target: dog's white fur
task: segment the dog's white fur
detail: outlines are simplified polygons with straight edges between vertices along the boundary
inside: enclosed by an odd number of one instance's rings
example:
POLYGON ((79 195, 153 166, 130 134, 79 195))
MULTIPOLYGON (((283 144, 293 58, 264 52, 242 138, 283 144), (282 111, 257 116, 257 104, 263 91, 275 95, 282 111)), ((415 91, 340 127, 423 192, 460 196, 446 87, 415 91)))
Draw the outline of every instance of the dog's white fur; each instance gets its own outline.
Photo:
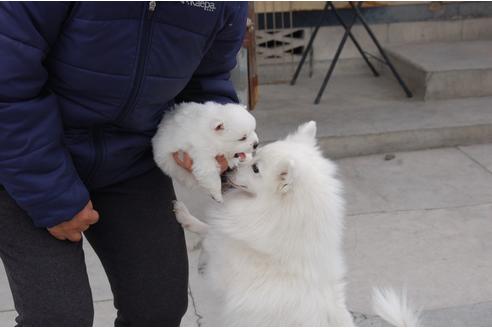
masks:
MULTIPOLYGON (((232 326, 353 326, 353 320, 345 301, 345 267, 342 249, 344 206, 341 183, 336 179, 336 167, 334 163, 323 157, 316 145, 316 122, 308 122, 298 128, 297 132, 280 141, 261 147, 250 163, 240 163, 236 172, 229 176, 230 183, 237 187, 224 194, 224 204, 215 204, 208 213, 207 224, 193 217, 181 201, 175 203, 176 218, 186 229, 204 236, 202 255, 207 263, 202 275, 215 298, 215 321, 206 324, 232 326)), ((392 293, 378 293, 375 304, 380 315, 392 322, 413 324, 417 322, 409 308, 399 306, 397 300, 388 298, 392 293), (393 311, 395 306, 406 313, 393 311), (402 322, 397 316, 406 316, 402 322)))
POLYGON ((230 167, 234 167, 240 160, 234 156, 240 153, 251 153, 258 142, 258 138, 255 132, 256 122, 254 118, 243 105, 229 104, 224 105, 212 102, 202 103, 183 103, 176 106, 173 111, 165 114, 152 141, 155 163, 167 174, 189 188, 194 188, 198 185, 207 190, 216 201, 222 202, 220 168, 215 159, 215 155, 224 155, 230 167), (189 174, 186 170, 176 164, 172 154, 179 151, 187 152, 193 160, 193 174, 189 174))

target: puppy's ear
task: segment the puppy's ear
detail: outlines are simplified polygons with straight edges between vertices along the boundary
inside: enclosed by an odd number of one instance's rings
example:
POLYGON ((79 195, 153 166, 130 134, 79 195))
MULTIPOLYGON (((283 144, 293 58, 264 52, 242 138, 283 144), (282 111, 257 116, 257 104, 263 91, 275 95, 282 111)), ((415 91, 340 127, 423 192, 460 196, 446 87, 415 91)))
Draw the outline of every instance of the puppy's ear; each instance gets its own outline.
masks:
POLYGON ((222 121, 216 120, 211 123, 211 127, 214 131, 219 132, 223 131, 224 129, 224 123, 222 121))
POLYGON ((283 194, 289 192, 292 188, 293 183, 294 181, 295 169, 295 165, 293 160, 288 160, 281 162, 278 166, 277 170, 278 174, 278 180, 279 182, 278 187, 278 191, 283 194))
POLYGON ((288 137, 287 139, 305 142, 312 144, 316 144, 316 133, 317 129, 316 122, 314 121, 310 121, 303 124, 302 124, 298 127, 296 132, 288 137))

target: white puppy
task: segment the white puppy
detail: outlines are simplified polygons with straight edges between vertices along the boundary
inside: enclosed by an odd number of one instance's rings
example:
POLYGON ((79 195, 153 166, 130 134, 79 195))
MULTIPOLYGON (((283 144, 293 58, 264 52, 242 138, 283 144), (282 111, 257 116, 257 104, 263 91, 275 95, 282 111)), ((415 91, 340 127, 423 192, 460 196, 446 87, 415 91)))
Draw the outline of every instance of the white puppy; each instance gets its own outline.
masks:
POLYGON ((255 132, 256 121, 243 105, 233 104, 222 105, 211 101, 204 104, 194 103, 184 103, 177 105, 173 111, 165 114, 152 141, 155 163, 167 174, 189 188, 193 188, 198 185, 206 189, 213 199, 222 203, 220 168, 215 159, 215 155, 224 155, 228 162, 230 167, 234 167, 246 153, 251 153, 258 144, 258 138, 255 132), (187 152, 193 160, 192 175, 176 163, 172 154, 179 151, 187 152))
MULTIPOLYGON (((206 224, 192 216, 182 202, 175 202, 177 220, 186 228, 204 236, 202 254, 205 258, 206 265, 203 270, 204 284, 210 287, 215 299, 215 321, 206 324, 233 326, 323 326, 334 325, 353 326, 353 319, 346 306, 345 295, 345 268, 342 246, 344 207, 341 184, 336 178, 336 167, 334 163, 323 157, 316 145, 316 126, 314 121, 300 126, 296 132, 285 139, 262 147, 248 164, 243 163, 227 178, 235 188, 224 194, 224 204, 216 204, 210 209, 206 224)), ((391 290, 376 293, 376 312, 395 325, 415 325, 418 317, 391 290)))

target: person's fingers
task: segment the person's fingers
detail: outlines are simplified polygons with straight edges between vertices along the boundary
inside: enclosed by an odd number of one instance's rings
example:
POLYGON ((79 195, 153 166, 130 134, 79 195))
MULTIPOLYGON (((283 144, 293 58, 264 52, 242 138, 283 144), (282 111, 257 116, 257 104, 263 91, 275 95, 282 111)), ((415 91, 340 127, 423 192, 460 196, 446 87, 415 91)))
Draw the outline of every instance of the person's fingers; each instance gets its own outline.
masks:
POLYGON ((66 240, 66 237, 62 234, 55 230, 48 229, 49 233, 55 238, 59 240, 66 240))
POLYGON ((100 218, 99 212, 96 210, 94 210, 92 211, 94 223, 98 222, 100 218))
POLYGON ((81 228, 81 232, 83 232, 89 229, 90 227, 90 225, 83 225, 81 228))
POLYGON ((218 162, 221 163, 227 163, 227 161, 224 155, 218 155, 215 157, 218 162))
POLYGON ((80 241, 81 237, 80 233, 73 229, 63 228, 60 227, 60 225, 55 228, 49 229, 48 230, 52 236, 59 240, 62 240, 80 241))
POLYGON ((91 210, 88 214, 85 220, 84 221, 89 224, 94 224, 99 221, 99 213, 95 210, 91 210))
POLYGON ((70 232, 67 236, 68 240, 72 241, 73 242, 79 242, 82 238, 81 232, 79 232, 73 231, 75 232, 70 232))
POLYGON ((75 221, 73 218, 72 220, 63 222, 54 227, 56 229, 54 229, 56 233, 61 234, 66 230, 72 228, 70 227, 75 226, 74 221, 75 221))
POLYGON ((98 218, 92 215, 85 218, 81 221, 79 225, 90 225, 94 224, 98 222, 98 218))
POLYGON ((220 166, 221 172, 222 173, 226 171, 228 167, 228 163, 224 155, 218 155, 214 158, 216 158, 216 160, 220 166))

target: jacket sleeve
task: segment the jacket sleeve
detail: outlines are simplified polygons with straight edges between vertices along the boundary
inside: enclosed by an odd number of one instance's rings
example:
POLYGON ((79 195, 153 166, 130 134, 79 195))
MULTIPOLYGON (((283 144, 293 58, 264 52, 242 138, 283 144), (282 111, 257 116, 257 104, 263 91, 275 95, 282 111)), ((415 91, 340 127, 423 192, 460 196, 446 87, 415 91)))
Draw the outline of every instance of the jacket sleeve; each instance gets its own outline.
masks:
POLYGON ((21 208, 27 212, 37 227, 50 227, 70 219, 86 205, 89 199, 88 192, 77 174, 69 154, 63 143, 63 130, 61 117, 56 95, 47 89, 48 73, 43 64, 48 52, 55 41, 69 12, 69 3, 25 2, 0 2, 0 183, 21 208))
POLYGON ((175 99, 176 102, 188 101, 199 102, 213 101, 221 103, 239 102, 236 92, 230 78, 230 72, 236 65, 236 55, 241 47, 246 29, 247 10, 248 10, 247 2, 224 3, 226 13, 224 19, 225 20, 222 28, 216 35, 211 45, 194 74, 192 78, 185 88, 175 99))

